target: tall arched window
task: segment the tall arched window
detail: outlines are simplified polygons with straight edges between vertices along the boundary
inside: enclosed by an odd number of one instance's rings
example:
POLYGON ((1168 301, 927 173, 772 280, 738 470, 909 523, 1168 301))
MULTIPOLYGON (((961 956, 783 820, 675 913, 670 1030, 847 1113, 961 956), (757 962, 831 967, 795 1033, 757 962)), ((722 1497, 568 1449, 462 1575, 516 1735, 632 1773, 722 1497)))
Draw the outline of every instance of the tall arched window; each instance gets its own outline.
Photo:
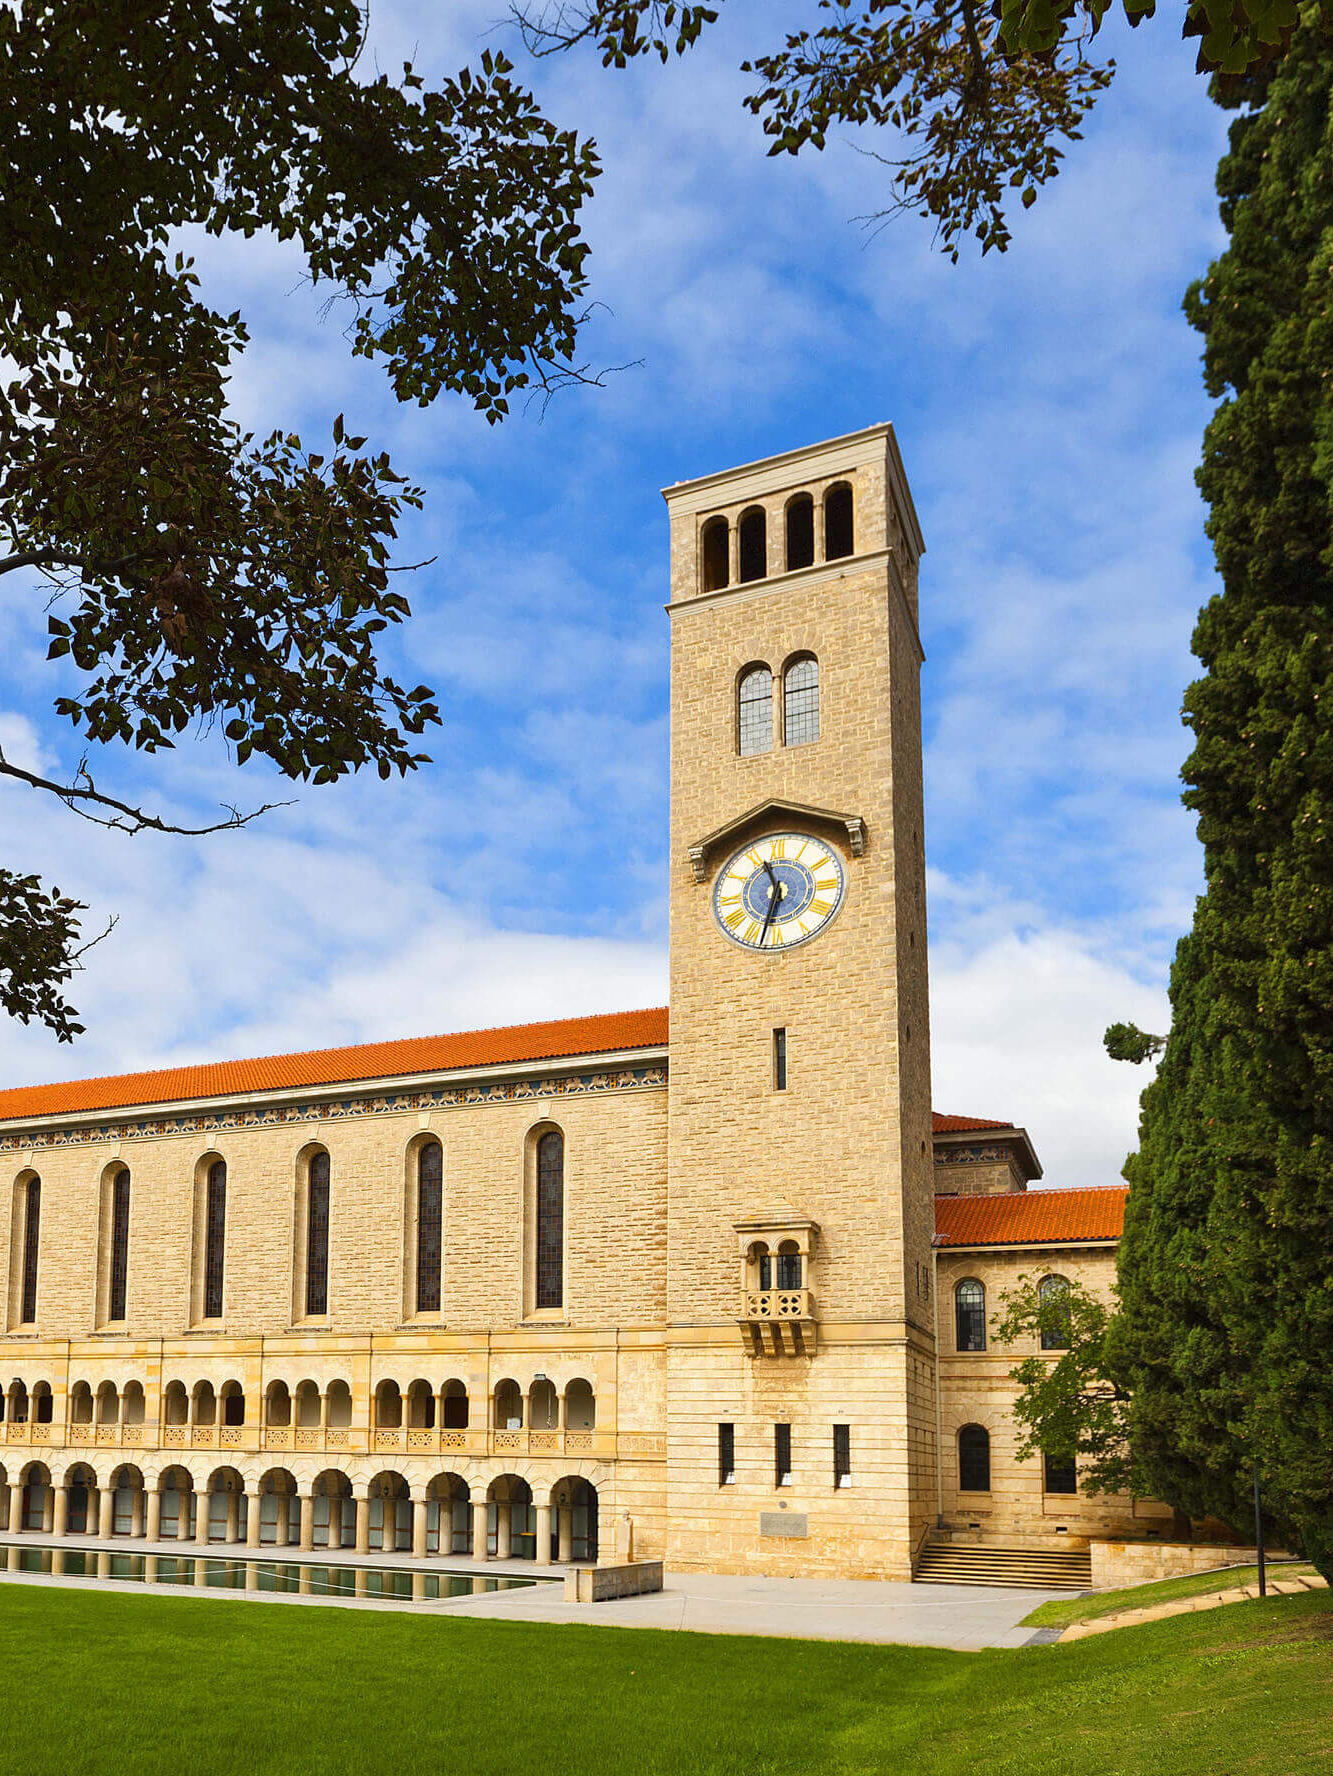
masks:
POLYGON ((814 655, 802 655, 791 661, 785 669, 783 702, 784 744, 794 746, 818 740, 820 731, 819 684, 818 663, 814 655))
POLYGON ((984 1286, 975 1279, 965 1279, 956 1284, 955 1295, 956 1348, 960 1352, 983 1352, 986 1348, 986 1315, 984 1286))
POLYGON ((1039 1312, 1041 1329, 1040 1342, 1042 1350, 1063 1350, 1070 1347, 1070 1330, 1069 1285, 1067 1279, 1058 1275, 1050 1275, 1042 1279, 1038 1287, 1039 1312))
POLYGON ((210 1164, 207 1175, 204 1232, 203 1293, 202 1318, 221 1318, 223 1311, 223 1295, 226 1219, 227 1163, 219 1158, 210 1164))
POLYGON ((990 1443, 987 1429, 972 1423, 961 1428, 958 1435, 959 1490, 970 1492, 990 1492, 990 1443))
POLYGON ((114 1322, 125 1320, 127 1308, 127 1271, 131 1176, 128 1168, 122 1166, 116 1173, 111 1184, 111 1200, 107 1319, 114 1322))
POLYGON ((40 1228, 41 1182, 38 1176, 32 1175, 22 1189, 22 1223, 23 1227, 21 1287, 18 1319, 20 1324, 33 1324, 36 1319, 40 1228))
POLYGON ((415 1298, 417 1313, 439 1313, 441 1305, 442 1262, 442 1182, 443 1162, 442 1147, 439 1141, 431 1140, 422 1144, 417 1153, 417 1228, 415 1298))
POLYGON ((754 507, 743 513, 739 523, 739 582, 748 582, 763 579, 767 574, 766 517, 763 507, 754 507))
POLYGON ((537 1309, 561 1308, 563 1304, 563 1230, 564 1166, 563 1135, 558 1131, 549 1131, 541 1136, 537 1144, 536 1165, 536 1277, 535 1302, 537 1309))
POLYGON ((306 1216, 306 1270, 305 1311, 308 1316, 325 1316, 328 1312, 330 1184, 331 1174, 329 1153, 321 1149, 311 1155, 308 1166, 306 1216))
POLYGON ((773 735, 773 683, 771 670, 765 664, 756 664, 743 671, 738 684, 738 749, 741 756, 752 756, 771 750, 773 735))
POLYGON ((787 571, 811 566, 814 560, 814 529, 813 500, 810 494, 802 493, 794 496, 787 504, 785 512, 785 563, 787 571))
POLYGON ((854 551, 853 494, 850 484, 842 482, 827 489, 824 499, 825 557, 829 561, 850 556, 854 551))
POLYGON ((701 538, 702 568, 702 583, 704 592, 725 589, 729 583, 729 526, 726 518, 719 516, 708 520, 703 527, 701 538))

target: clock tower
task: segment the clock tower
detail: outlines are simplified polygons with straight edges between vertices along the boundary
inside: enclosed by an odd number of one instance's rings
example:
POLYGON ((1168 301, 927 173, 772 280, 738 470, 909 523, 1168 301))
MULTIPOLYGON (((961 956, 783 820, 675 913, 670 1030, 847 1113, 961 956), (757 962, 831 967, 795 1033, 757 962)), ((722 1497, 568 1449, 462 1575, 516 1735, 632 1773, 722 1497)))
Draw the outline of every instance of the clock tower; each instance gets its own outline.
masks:
POLYGON ((892 427, 885 425, 665 489, 671 528, 671 969, 668 1209, 668 1566, 742 1571, 904 1577, 937 1509, 932 1170, 916 568, 924 547, 892 427))

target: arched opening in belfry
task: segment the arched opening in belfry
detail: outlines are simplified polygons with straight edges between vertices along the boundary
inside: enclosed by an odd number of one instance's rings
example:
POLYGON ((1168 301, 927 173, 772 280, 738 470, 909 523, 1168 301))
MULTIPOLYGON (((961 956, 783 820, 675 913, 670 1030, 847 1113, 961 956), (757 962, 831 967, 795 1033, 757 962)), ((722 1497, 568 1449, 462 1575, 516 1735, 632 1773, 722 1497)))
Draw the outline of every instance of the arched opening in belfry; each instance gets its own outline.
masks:
POLYGON ((812 565, 814 560, 814 512, 812 495, 801 492, 788 501, 785 512, 786 548, 785 565, 788 572, 812 565))
POLYGON ((752 507, 742 514, 739 524, 739 582, 751 582, 767 576, 766 515, 762 507, 752 507))
POLYGON ((701 539, 703 588, 705 592, 723 589, 729 584, 729 528, 726 518, 721 516, 709 519, 703 528, 701 539))
POLYGON ((834 560, 852 555, 854 551, 854 521, 853 492, 850 484, 841 481, 827 489, 824 500, 825 560, 834 560))

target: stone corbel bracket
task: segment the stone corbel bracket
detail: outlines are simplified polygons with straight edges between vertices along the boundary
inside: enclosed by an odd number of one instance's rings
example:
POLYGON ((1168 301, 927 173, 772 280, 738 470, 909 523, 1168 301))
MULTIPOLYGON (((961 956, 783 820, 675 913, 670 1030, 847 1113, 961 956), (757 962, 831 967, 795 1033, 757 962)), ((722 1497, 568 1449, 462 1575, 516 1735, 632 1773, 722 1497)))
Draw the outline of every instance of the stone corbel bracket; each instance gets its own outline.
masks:
POLYGON ((862 857, 866 851, 867 833, 862 817, 798 803, 781 798, 770 798, 741 814, 688 847, 688 855, 694 882, 700 885, 707 880, 710 858, 725 845, 737 841, 742 833, 751 827, 779 816, 801 824, 833 829, 855 859, 862 857))

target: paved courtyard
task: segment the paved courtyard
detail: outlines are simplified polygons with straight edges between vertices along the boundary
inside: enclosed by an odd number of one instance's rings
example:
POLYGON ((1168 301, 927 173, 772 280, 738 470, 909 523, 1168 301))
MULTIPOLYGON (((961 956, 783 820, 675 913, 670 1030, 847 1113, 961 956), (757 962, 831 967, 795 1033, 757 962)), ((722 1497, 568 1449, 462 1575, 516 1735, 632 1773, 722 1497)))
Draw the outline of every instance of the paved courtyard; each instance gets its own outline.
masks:
POLYGON ((461 1599, 444 1606, 449 1612, 506 1619, 684 1630, 699 1632, 926 1645, 964 1650, 1021 1646, 1050 1636, 1019 1624, 1040 1603, 1069 1593, 1012 1588, 917 1584, 902 1582, 798 1579, 668 1573, 662 1593, 595 1604, 567 1604, 559 1587, 541 1587, 461 1599))

